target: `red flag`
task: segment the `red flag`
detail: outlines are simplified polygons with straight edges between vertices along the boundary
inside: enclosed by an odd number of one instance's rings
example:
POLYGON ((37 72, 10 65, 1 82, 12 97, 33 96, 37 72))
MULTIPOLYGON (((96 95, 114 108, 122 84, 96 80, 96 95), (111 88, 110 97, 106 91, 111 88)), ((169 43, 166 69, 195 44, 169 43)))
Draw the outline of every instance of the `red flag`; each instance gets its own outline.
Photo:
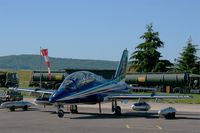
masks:
POLYGON ((52 78, 52 77, 50 69, 50 61, 48 55, 48 49, 41 49, 42 56, 44 57, 45 61, 46 65, 47 63, 49 77, 50 81, 52 78))
POLYGON ((48 56, 48 49, 42 49, 41 51, 43 56, 48 56))

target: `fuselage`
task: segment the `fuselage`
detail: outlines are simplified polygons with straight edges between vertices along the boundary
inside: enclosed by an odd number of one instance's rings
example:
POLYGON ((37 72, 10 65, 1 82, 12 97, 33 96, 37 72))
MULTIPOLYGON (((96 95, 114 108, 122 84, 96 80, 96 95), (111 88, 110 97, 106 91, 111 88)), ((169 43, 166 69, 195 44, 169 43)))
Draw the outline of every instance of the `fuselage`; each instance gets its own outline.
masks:
POLYGON ((49 102, 53 103, 58 102, 58 103, 73 104, 95 104, 97 103, 106 101, 106 97, 112 95, 116 94, 119 91, 124 91, 128 90, 126 83, 118 81, 117 79, 111 80, 107 80, 102 77, 90 72, 84 71, 79 71, 81 72, 76 72, 66 77, 65 79, 57 91, 53 93, 49 99, 49 102))

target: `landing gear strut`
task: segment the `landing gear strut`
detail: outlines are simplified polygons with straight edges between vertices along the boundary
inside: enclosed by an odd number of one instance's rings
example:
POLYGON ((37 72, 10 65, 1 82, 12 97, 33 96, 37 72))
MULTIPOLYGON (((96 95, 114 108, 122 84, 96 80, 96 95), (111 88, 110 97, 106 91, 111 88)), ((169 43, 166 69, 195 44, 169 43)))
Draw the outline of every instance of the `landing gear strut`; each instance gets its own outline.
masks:
POLYGON ((77 105, 70 105, 70 112, 73 113, 78 113, 78 109, 77 105))
POLYGON ((115 99, 113 100, 112 101, 112 112, 116 112, 113 114, 117 115, 121 115, 121 107, 119 106, 117 106, 117 100, 115 99))
POLYGON ((102 113, 101 104, 99 101, 99 113, 101 114, 102 113))

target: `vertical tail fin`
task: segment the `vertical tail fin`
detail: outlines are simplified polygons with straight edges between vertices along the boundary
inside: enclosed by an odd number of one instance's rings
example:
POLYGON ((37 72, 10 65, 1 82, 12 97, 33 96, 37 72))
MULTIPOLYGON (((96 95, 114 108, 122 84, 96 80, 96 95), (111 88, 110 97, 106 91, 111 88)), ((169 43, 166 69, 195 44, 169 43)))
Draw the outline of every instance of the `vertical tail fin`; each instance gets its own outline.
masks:
POLYGON ((128 51, 126 48, 123 52, 120 62, 116 71, 114 79, 117 79, 121 80, 125 79, 126 72, 127 68, 128 56, 128 51))

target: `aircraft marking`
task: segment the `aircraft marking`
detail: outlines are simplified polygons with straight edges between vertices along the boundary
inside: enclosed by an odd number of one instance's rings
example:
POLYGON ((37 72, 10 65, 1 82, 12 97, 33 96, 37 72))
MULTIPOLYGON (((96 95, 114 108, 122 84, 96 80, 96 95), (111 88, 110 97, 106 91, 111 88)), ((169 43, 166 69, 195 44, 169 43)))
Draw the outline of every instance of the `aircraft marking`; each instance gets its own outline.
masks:
POLYGON ((159 125, 156 125, 156 127, 160 130, 164 129, 159 125))
POLYGON ((130 125, 127 124, 126 127, 128 129, 132 128, 130 126, 130 125))

